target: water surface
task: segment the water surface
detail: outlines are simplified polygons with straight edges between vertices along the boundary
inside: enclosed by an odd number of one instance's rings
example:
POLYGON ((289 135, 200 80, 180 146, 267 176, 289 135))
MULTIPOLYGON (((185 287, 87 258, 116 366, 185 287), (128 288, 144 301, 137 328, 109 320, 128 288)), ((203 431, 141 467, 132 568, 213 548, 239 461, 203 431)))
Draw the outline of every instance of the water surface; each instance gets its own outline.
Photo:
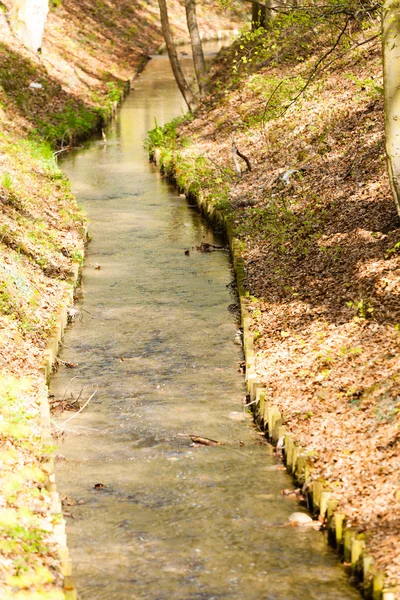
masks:
MULTIPOLYGON (((237 327, 228 306, 236 301, 231 290, 232 275, 227 251, 204 254, 192 249, 188 257, 184 251, 203 242, 222 243, 176 191, 162 180, 142 149, 146 130, 181 113, 184 106, 165 57, 155 57, 147 66, 108 133, 108 141, 97 140, 69 156, 62 164, 76 194, 90 216, 93 237, 83 275, 83 294, 75 324, 67 332, 61 359, 79 364, 76 369, 60 369, 51 386, 56 399, 80 398, 81 404, 97 391, 87 408, 68 423, 58 451, 66 457, 57 464, 57 478, 60 492, 68 497, 68 538, 81 600, 198 600, 202 599, 269 600, 355 599, 360 596, 349 585, 335 555, 327 546, 320 532, 288 526, 288 516, 299 507, 280 493, 292 483, 243 412, 244 382, 238 367, 243 355, 234 341, 237 327), (225 443, 214 447, 192 447, 190 435, 204 436, 225 443)), ((59 422, 73 414, 66 411, 59 422)))

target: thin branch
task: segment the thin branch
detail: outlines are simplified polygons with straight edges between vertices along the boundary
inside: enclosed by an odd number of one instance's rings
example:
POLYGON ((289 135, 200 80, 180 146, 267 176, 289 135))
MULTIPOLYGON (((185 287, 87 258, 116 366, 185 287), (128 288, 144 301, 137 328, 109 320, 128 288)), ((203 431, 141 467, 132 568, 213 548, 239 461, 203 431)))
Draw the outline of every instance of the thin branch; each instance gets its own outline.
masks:
POLYGON ((253 171, 252 170, 250 161, 236 146, 236 151, 239 157, 243 159, 241 160, 244 160, 247 166, 249 172, 253 171))
POLYGON ((232 136, 232 155, 236 171, 240 178, 241 174, 241 169, 240 164, 238 160, 238 157, 237 150, 235 142, 235 137, 233 133, 232 136))
POLYGON ((66 396, 70 383, 74 380, 81 377, 80 375, 75 375, 75 376, 71 378, 68 382, 66 387, 65 390, 64 394, 63 399, 64 400, 66 396))
POLYGON ((340 59, 357 48, 361 46, 371 42, 381 37, 381 32, 378 32, 378 33, 365 40, 354 45, 350 48, 334 59, 327 63, 326 68, 328 67, 335 62, 335 61, 340 59))
POLYGON ((90 402, 97 392, 97 390, 96 389, 93 393, 82 407, 75 413, 65 421, 63 423, 60 427, 56 423, 55 425, 56 429, 63 432, 65 429, 65 425, 73 419, 83 411, 90 402))
MULTIPOLYGON (((334 14, 345 14, 353 16, 358 15, 361 13, 368 13, 375 12, 381 8, 381 4, 373 4, 369 6, 361 7, 357 10, 353 11, 349 11, 349 7, 348 3, 337 4, 334 8, 331 4, 304 5, 300 6, 298 5, 275 2, 275 6, 270 6, 261 2, 256 2, 261 6, 273 12, 288 14, 287 11, 314 11, 322 9, 329 9, 327 15, 334 14)), ((245 2, 253 4, 254 0, 242 0, 245 2)))
POLYGON ((224 170, 217 162, 210 157, 205 155, 204 157, 207 159, 217 167, 220 171, 223 176, 227 178, 229 182, 233 182, 233 178, 225 171, 224 170))
MULTIPOLYGON (((381 33, 379 32, 368 38, 352 46, 344 52, 330 61, 324 66, 327 68, 332 65, 335 61, 340 59, 357 48, 373 41, 381 37, 381 33)), ((295 78, 293 77, 288 77, 287 79, 281 80, 277 86, 276 86, 268 99, 266 104, 264 110, 262 118, 262 122, 264 122, 266 114, 266 110, 276 92, 277 92, 280 86, 286 81, 295 78)), ((298 98, 300 94, 304 92, 305 88, 303 88, 299 94, 295 98, 277 117, 278 118, 283 115, 286 111, 298 98)), ((310 78, 307 83, 307 87, 311 80, 310 78)), ((317 64, 320 65, 321 61, 317 64)), ((314 76, 315 72, 311 75, 314 76)), ((324 56, 326 57, 328 54, 324 56)))
POLYGON ((72 148, 73 147, 69 145, 67 146, 62 148, 54 152, 53 151, 53 156, 56 157, 60 154, 64 152, 70 151, 72 148))
POLYGON ((281 112, 277 117, 278 118, 284 115, 287 111, 299 98, 306 90, 316 75, 320 66, 325 60, 329 56, 333 53, 339 44, 348 26, 351 17, 347 17, 345 24, 340 33, 333 46, 318 60, 305 84, 302 88, 286 107, 281 112))
POLYGON ((250 160, 237 148, 235 140, 235 135, 236 134, 232 133, 232 152, 233 158, 235 165, 236 170, 239 175, 241 175, 241 170, 240 165, 237 159, 237 155, 238 156, 246 163, 248 171, 251 172, 252 170, 250 160))
POLYGON ((262 121, 264 121, 266 114, 267 109, 274 96, 285 80, 284 79, 279 82, 279 83, 274 89, 270 95, 265 105, 263 114, 262 119, 262 121))
POLYGON ((244 408, 247 408, 255 404, 259 403, 259 399, 257 399, 255 400, 250 402, 243 405, 244 408))

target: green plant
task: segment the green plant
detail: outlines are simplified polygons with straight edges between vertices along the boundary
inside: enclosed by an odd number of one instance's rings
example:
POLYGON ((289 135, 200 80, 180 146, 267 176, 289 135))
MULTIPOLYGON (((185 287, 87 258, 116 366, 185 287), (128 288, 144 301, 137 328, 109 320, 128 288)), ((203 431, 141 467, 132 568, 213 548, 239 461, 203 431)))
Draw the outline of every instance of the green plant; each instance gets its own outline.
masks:
POLYGON ((389 258, 393 255, 395 255, 398 253, 400 253, 400 241, 390 248, 386 250, 385 254, 385 258, 389 258))
POLYGON ((35 140, 43 138, 52 148, 58 143, 68 145, 72 141, 86 137, 97 128, 102 117, 97 109, 89 109, 84 106, 78 106, 72 103, 62 109, 62 111, 48 115, 45 120, 37 119, 37 128, 32 133, 35 140))
POLYGON ((12 180, 11 176, 7 173, 5 173, 2 178, 1 183, 1 184, 6 190, 10 190, 12 186, 12 180))
POLYGON ((356 356, 359 355, 363 353, 363 348, 361 347, 348 347, 344 346, 339 349, 339 356, 344 357, 356 356))
POLYGON ((374 311, 374 309, 371 305, 370 301, 367 299, 361 299, 358 301, 352 301, 346 302, 347 306, 355 310, 359 318, 366 319, 371 318, 374 311))
POLYGON ((121 100, 122 92, 115 82, 111 81, 110 81, 108 82, 107 83, 107 96, 110 102, 118 102, 121 100))
POLYGON ((365 91, 370 98, 374 99, 379 98, 383 96, 384 90, 383 86, 379 85, 372 77, 368 77, 364 79, 360 79, 356 77, 356 76, 352 74, 348 74, 347 78, 354 82, 360 91, 365 91))
POLYGON ((72 250, 70 254, 72 261, 77 263, 82 266, 84 262, 84 255, 82 251, 80 250, 72 250))
POLYGON ((13 314, 14 308, 13 302, 6 284, 5 282, 0 282, 0 313, 2 314, 9 315, 13 314))
MULTIPOLYGON (((159 148, 163 147, 171 149, 175 147, 175 143, 178 137, 178 128, 181 123, 189 122, 195 117, 190 113, 176 118, 172 120, 163 126, 159 126, 156 119, 154 120, 155 126, 153 129, 148 132, 144 145, 145 149, 151 153, 153 152, 155 148, 159 148)), ((182 144, 187 145, 191 142, 184 139, 182 144)))
POLYGON ((309 254, 311 247, 320 236, 320 231, 326 216, 325 212, 316 198, 313 206, 300 210, 290 204, 290 200, 286 199, 284 194, 273 194, 266 206, 248 208, 246 215, 246 219, 238 224, 237 231, 242 236, 250 236, 268 240, 271 247, 278 254, 290 256, 305 257, 309 254))

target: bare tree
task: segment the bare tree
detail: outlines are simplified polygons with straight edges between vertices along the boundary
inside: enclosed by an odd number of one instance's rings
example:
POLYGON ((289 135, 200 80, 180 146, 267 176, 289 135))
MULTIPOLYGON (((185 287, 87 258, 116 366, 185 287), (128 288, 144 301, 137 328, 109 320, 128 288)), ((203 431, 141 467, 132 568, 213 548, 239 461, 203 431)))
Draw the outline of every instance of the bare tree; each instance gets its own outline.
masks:
POLYGON ((191 41, 193 60, 195 72, 199 87, 200 97, 204 97, 207 85, 207 69, 197 22, 196 13, 196 0, 185 0, 185 4, 187 23, 191 41))
POLYGON ((399 51, 400 41, 400 12, 397 0, 385 0, 383 8, 383 73, 385 104, 385 117, 386 151, 389 178, 392 191, 397 210, 400 216, 400 55, 399 51))
POLYGON ((186 80, 180 65, 174 41, 172 35, 169 22, 166 0, 158 0, 163 34, 169 57, 173 73, 178 86, 186 102, 190 111, 193 112, 197 106, 197 101, 186 80))

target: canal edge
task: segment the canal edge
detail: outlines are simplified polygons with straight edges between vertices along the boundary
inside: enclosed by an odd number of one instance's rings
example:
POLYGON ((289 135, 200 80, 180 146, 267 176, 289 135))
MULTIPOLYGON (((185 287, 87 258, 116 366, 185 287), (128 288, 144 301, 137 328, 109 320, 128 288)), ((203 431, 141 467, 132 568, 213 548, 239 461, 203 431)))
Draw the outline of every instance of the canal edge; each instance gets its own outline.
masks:
MULTIPOLYGON (((256 372, 254 339, 251 329, 251 317, 248 307, 248 298, 245 287, 246 275, 240 240, 234 236, 234 225, 228 210, 216 207, 209 203, 201 190, 195 193, 187 188, 178 186, 174 165, 172 171, 168 170, 167 180, 174 185, 196 204, 200 211, 213 227, 217 227, 225 232, 228 240, 232 263, 235 274, 240 307, 240 316, 243 335, 243 348, 245 367, 245 381, 249 396, 255 423, 274 447, 282 451, 282 458, 288 472, 298 486, 305 487, 306 504, 310 513, 324 522, 326 527, 328 542, 337 552, 345 567, 350 571, 353 581, 365 598, 372 600, 400 600, 399 589, 387 587, 384 573, 375 567, 372 558, 365 550, 365 534, 359 534, 354 528, 346 527, 347 516, 338 510, 339 502, 335 497, 328 483, 322 480, 309 481, 311 473, 309 459, 313 452, 301 446, 294 436, 284 427, 284 418, 277 405, 267 400, 265 387, 256 372)), ((149 153, 150 160, 163 172, 163 163, 160 148, 152 148, 149 153)))
MULTIPOLYGON (((75 262, 72 266, 72 286, 64 294, 57 313, 55 325, 50 333, 48 343, 43 355, 43 359, 39 371, 41 378, 39 389, 40 419, 42 443, 50 446, 54 445, 52 430, 49 396, 49 386, 51 374, 57 358, 62 340, 69 321, 69 311, 74 303, 74 293, 81 279, 82 266, 75 262)), ((66 523, 63 514, 61 498, 57 488, 55 473, 54 460, 52 454, 48 453, 46 459, 46 471, 48 476, 46 486, 51 498, 51 507, 50 511, 52 515, 61 515, 61 519, 54 527, 54 539, 57 545, 57 550, 60 563, 60 569, 63 579, 63 591, 65 600, 78 600, 76 585, 72 572, 72 563, 67 542, 66 523)), ((84 256, 85 244, 88 240, 88 228, 83 227, 81 233, 82 239, 80 249, 84 256)))

